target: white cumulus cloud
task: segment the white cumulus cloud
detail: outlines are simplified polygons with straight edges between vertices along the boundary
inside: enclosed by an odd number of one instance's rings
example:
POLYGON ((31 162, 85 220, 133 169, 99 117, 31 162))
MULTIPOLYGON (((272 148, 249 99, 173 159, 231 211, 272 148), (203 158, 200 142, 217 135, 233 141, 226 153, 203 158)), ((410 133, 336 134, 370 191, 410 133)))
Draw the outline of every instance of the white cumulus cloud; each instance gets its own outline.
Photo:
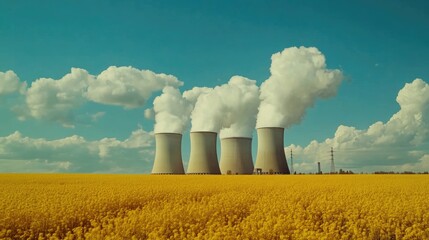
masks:
MULTIPOLYGON (((5 73, 0 73, 0 95, 19 91, 25 95, 25 104, 15 106, 13 110, 17 113, 20 120, 31 118, 56 122, 60 123, 65 127, 74 127, 77 119, 81 119, 83 116, 76 116, 76 112, 81 106, 89 101, 103 104, 120 106, 127 109, 143 106, 153 92, 162 90, 166 86, 178 87, 184 84, 174 76, 161 73, 155 73, 149 70, 141 70, 130 67, 120 67, 112 66, 97 75, 90 75, 87 70, 76 68, 72 68, 70 73, 57 80, 50 78, 40 78, 33 81, 27 91, 25 83, 21 83, 15 73, 8 71, 5 73)), ((87 120, 96 121, 105 114, 100 112, 98 113, 87 114, 87 120)))
POLYGON ((297 146, 293 145, 286 147, 286 151, 292 148, 299 161, 295 165, 297 170, 301 168, 301 171, 315 171, 315 162, 320 161, 329 169, 330 161, 329 151, 332 146, 336 152, 335 152, 337 168, 347 168, 358 171, 373 171, 377 170, 390 171, 428 171, 428 168, 424 169, 423 166, 427 166, 429 153, 429 85, 421 79, 417 79, 412 82, 407 84, 400 90, 396 99, 401 109, 396 113, 385 123, 381 122, 377 122, 365 129, 360 130, 349 126, 339 126, 332 138, 329 138, 322 142, 313 141, 306 147, 297 146))
POLYGON ((85 96, 86 90, 89 82, 93 77, 85 70, 77 68, 72 68, 70 73, 60 79, 56 80, 49 78, 42 78, 38 79, 32 83, 26 94, 26 106, 28 110, 27 114, 34 118, 48 120, 61 123, 64 126, 69 127, 73 126, 74 118, 73 111, 80 106, 86 101, 85 96))
POLYGON ((19 132, 15 132, 5 137, 0 137, 0 168, 2 172, 115 172, 119 171, 124 172, 149 172, 154 154, 154 141, 152 132, 147 132, 142 129, 138 129, 131 133, 129 137, 122 141, 115 138, 105 138, 95 141, 89 141, 82 137, 75 135, 61 139, 49 140, 42 138, 32 138, 24 136, 19 132))
POLYGON ((166 86, 178 87, 184 84, 174 76, 161 73, 160 75, 149 70, 141 70, 131 67, 121 67, 111 66, 97 76, 95 80, 91 81, 88 88, 87 97, 92 101, 103 104, 120 106, 129 109, 143 106, 153 92, 162 90, 166 86))
POLYGON ((96 113, 95 113, 90 116, 92 121, 95 122, 96 122, 100 119, 105 116, 106 112, 98 112, 96 113))
POLYGON ((10 94, 17 92, 21 93, 21 94, 25 93, 26 88, 26 84, 25 82, 21 82, 19 78, 16 73, 10 70, 9 70, 5 72, 0 72, 0 96, 10 94))

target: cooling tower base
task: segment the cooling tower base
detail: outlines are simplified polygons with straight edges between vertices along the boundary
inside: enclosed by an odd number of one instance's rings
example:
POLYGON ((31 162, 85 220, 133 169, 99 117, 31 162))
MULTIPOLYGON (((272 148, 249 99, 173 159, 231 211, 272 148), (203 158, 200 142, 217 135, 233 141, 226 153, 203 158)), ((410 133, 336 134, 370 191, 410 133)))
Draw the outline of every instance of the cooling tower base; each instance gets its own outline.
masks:
POLYGON ((156 150, 154 163, 152 171, 152 174, 158 174, 156 175, 165 174, 184 174, 184 171, 181 154, 181 143, 182 135, 174 133, 155 133, 156 146, 156 150))
POLYGON ((291 174, 288 167, 284 150, 284 142, 283 138, 284 134, 284 128, 257 128, 258 140, 258 150, 257 157, 255 165, 254 174, 291 174))
POLYGON ((183 173, 151 173, 151 175, 183 175, 183 173))
POLYGON ((191 144, 191 148, 189 164, 187 170, 187 174, 220 174, 220 170, 217 158, 216 143, 217 137, 217 133, 213 132, 191 132, 190 136, 191 144))
POLYGON ((220 175, 220 173, 188 173, 185 175, 220 175))
POLYGON ((241 174, 252 174, 253 170, 253 165, 251 149, 252 138, 236 137, 232 137, 230 138, 225 138, 221 139, 221 150, 220 169, 222 174, 232 175, 241 174))

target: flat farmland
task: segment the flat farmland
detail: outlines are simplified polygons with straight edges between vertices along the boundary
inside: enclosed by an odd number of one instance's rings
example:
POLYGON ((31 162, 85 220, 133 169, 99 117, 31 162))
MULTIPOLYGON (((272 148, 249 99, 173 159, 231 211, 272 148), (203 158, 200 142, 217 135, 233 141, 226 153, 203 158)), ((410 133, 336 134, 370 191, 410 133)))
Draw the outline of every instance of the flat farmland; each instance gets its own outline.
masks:
POLYGON ((177 176, 167 175, 114 175, 92 174, 0 174, 0 239, 7 239, 429 239, 429 175, 296 175, 290 176, 270 175, 230 176, 188 175, 177 176))

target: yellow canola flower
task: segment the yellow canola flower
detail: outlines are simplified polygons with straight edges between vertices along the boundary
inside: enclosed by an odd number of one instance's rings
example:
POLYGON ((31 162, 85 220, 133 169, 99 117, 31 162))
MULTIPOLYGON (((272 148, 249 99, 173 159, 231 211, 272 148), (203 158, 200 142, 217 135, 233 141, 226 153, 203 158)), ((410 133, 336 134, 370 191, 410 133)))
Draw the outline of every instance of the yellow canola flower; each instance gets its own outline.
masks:
POLYGON ((346 175, 242 176, 178 176, 67 174, 0 174, 0 239, 429 239, 429 175, 346 175))

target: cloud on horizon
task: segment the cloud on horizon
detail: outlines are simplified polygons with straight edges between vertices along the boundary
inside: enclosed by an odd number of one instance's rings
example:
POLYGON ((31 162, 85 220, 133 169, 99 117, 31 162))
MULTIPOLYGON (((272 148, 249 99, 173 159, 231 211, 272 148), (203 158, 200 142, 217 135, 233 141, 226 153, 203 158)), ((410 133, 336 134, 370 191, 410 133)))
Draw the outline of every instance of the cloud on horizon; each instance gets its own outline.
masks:
POLYGON ((95 141, 89 141, 82 137, 75 135, 61 139, 49 140, 42 138, 32 138, 24 136, 18 131, 4 137, 0 137, 0 169, 4 172, 103 172, 142 173, 148 173, 152 165, 154 154, 154 141, 153 132, 147 132, 142 129, 137 129, 126 139, 122 141, 115 138, 105 138, 95 141))
POLYGON ((86 70, 78 68, 72 68, 71 71, 60 79, 44 78, 35 79, 28 88, 26 83, 21 81, 17 75, 12 71, 0 72, 0 96, 11 94, 18 92, 23 95, 23 103, 19 105, 14 106, 12 110, 18 115, 18 119, 22 121, 31 118, 55 122, 60 124, 64 127, 74 127, 77 119, 76 110, 88 101, 108 105, 119 106, 125 109, 129 109, 142 107, 154 92, 160 91, 166 86, 171 86, 176 88, 184 84, 174 76, 162 73, 158 74, 148 70, 141 70, 131 67, 121 67, 111 66, 96 76, 89 74, 86 70))
POLYGON ((412 82, 406 84, 399 92, 396 99, 401 109, 396 113, 385 123, 379 121, 373 124, 366 129, 361 130, 351 126, 340 125, 337 129, 333 137, 321 142, 315 141, 310 142, 306 147, 292 145, 285 147, 286 154, 292 149, 296 158, 295 157, 294 169, 299 172, 316 172, 316 162, 320 161, 323 166, 325 171, 329 171, 330 167, 330 148, 333 147, 335 151, 335 162, 337 171, 341 168, 359 172, 376 171, 376 170, 402 172, 403 171, 427 171, 429 167, 429 85, 421 79, 416 79, 412 82))
MULTIPOLYGON (((169 127, 168 131, 183 132, 187 126, 194 106, 201 109, 203 118, 202 125, 208 124, 212 120, 216 131, 228 129, 235 123, 246 123, 246 130, 252 131, 256 120, 253 116, 264 113, 281 126, 287 127, 299 123, 305 114, 307 108, 312 107, 316 100, 334 96, 342 79, 342 71, 326 69, 324 55, 315 48, 290 48, 272 56, 271 77, 261 85, 261 98, 257 96, 259 92, 255 81, 242 77, 232 77, 229 83, 212 88, 196 87, 181 94, 178 88, 184 84, 172 75, 158 74, 148 70, 141 70, 130 67, 110 67, 98 75, 92 75, 83 69, 72 68, 71 72, 57 80, 49 78, 38 78, 29 87, 12 71, 0 72, 0 98, 12 96, 14 104, 22 104, 13 108, 20 120, 33 119, 58 123, 65 127, 74 127, 77 121, 76 110, 89 101, 109 105, 118 106, 126 109, 142 107, 153 93, 163 90, 162 94, 155 98, 154 109, 149 108, 144 111, 144 116, 149 119, 164 118, 163 126, 169 127), (281 104, 295 102, 301 107, 275 115, 269 115, 277 108, 292 109, 291 105, 286 107, 281 104), (179 119, 181 121, 179 127, 168 124, 179 119), (260 98, 262 102, 257 113, 257 104, 260 98), (266 95, 273 91, 278 91, 272 96, 266 95), (292 70, 297 63, 301 68, 292 70), (294 78, 298 80, 287 83, 294 78), (308 86, 314 86, 309 91, 308 86)), ((416 79, 412 82, 406 84, 398 93, 396 100, 401 109, 386 122, 377 121, 366 129, 358 129, 352 126, 340 125, 333 136, 323 141, 312 141, 306 146, 293 145, 285 147, 287 154, 292 148, 296 157, 294 169, 299 172, 316 172, 316 162, 320 161, 325 172, 329 169, 330 147, 335 148, 336 167, 360 172, 385 171, 420 171, 429 169, 429 88, 427 83, 421 79, 416 79)), ((154 155, 154 144, 153 133, 140 129, 135 131, 126 139, 122 141, 115 138, 103 138, 99 140, 89 141, 83 137, 75 135, 61 139, 52 140, 25 137, 18 131, 4 137, 0 137, 0 169, 5 172, 150 172, 154 155)), ((107 112, 93 112, 85 116, 94 123, 104 116, 107 112)))

